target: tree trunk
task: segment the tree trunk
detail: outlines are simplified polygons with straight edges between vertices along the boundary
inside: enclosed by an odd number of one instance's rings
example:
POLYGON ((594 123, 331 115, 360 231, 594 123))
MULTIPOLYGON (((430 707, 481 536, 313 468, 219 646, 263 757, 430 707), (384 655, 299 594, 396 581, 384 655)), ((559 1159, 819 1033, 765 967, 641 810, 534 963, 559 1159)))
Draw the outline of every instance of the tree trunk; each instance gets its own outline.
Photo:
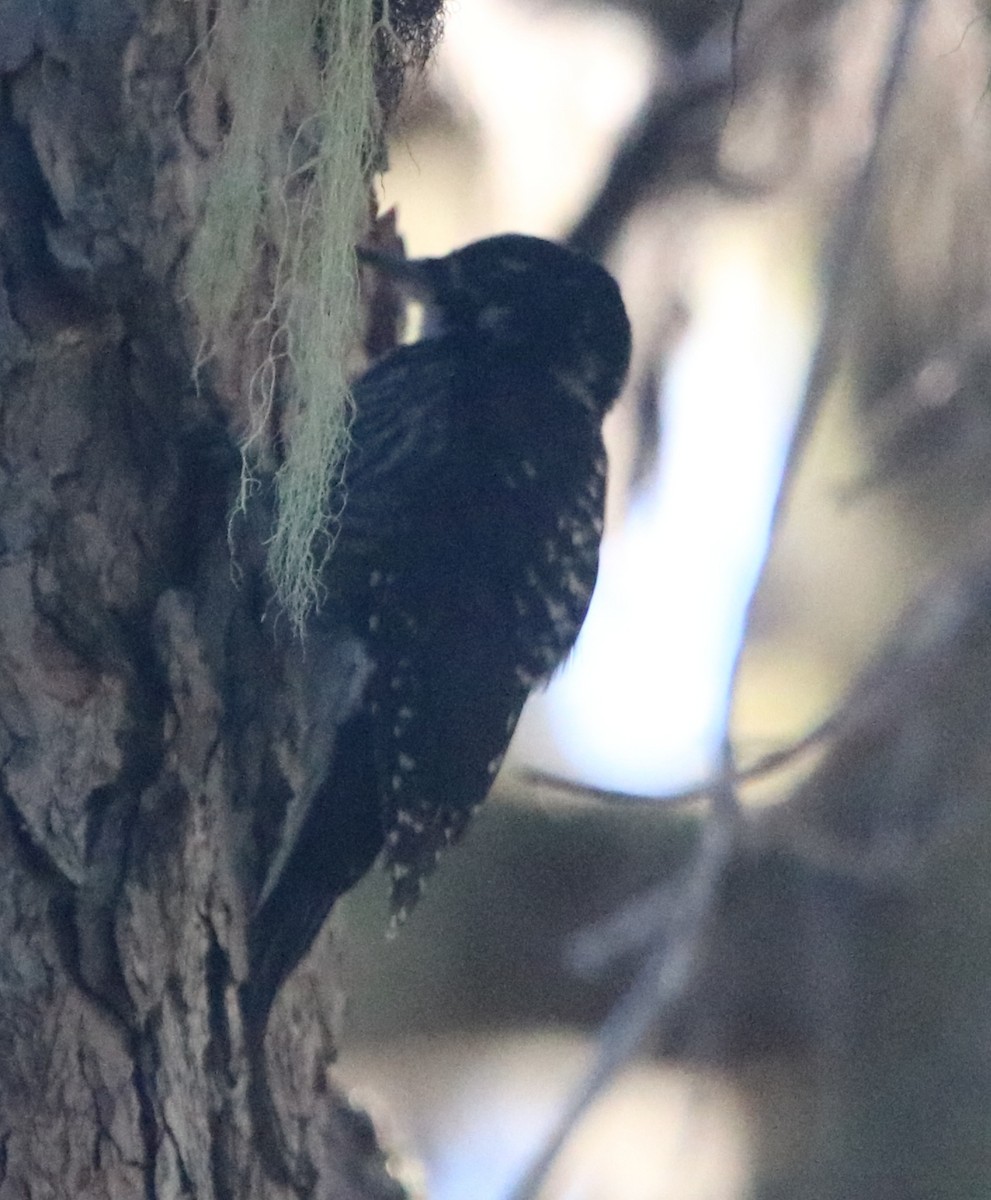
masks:
POLYGON ((333 966, 323 961, 319 980, 302 970, 273 1015, 266 1049, 274 1116, 237 1000, 245 974, 245 930, 287 805, 326 760, 335 704, 344 702, 354 663, 335 637, 315 638, 305 657, 272 617, 257 586, 250 527, 233 564, 227 532, 239 461, 226 427, 240 419, 236 387, 219 394, 193 386, 197 337, 182 301, 181 266, 198 213, 209 157, 194 133, 196 106, 211 102, 193 55, 205 35, 208 5, 198 0, 0 0, 0 487, 0 802, 0 1195, 255 1197, 306 1191, 318 1196, 383 1198, 399 1195, 365 1117, 351 1109, 330 1081, 333 966), (309 684, 317 667, 326 671, 319 706, 309 684))

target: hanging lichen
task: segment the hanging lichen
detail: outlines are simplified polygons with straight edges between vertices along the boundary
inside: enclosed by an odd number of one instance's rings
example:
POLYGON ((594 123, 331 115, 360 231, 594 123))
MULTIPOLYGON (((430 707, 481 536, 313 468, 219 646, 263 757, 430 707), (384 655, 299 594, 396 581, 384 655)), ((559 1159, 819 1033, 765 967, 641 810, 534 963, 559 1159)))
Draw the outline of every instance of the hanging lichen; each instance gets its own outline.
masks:
POLYGON ((226 108, 227 130, 217 155, 201 222, 188 262, 188 288, 208 358, 218 343, 236 337, 247 358, 257 353, 248 388, 248 424, 243 438, 242 507, 259 464, 276 470, 274 524, 268 548, 270 570, 280 601, 297 632, 319 599, 321 567, 333 539, 326 536, 335 514, 328 512, 328 482, 340 468, 347 443, 349 397, 346 365, 358 322, 354 244, 366 218, 369 172, 382 136, 375 75, 376 44, 390 37, 387 6, 376 12, 371 0, 221 0, 205 48, 206 64, 226 108))

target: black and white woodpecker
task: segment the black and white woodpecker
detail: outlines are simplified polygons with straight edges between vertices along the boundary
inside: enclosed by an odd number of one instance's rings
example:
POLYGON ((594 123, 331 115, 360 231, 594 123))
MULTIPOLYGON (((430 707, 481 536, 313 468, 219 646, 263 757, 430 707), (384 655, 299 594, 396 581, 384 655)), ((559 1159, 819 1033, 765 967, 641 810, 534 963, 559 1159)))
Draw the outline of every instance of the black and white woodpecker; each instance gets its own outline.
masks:
POLYGON ((527 696, 547 681, 572 649, 588 608, 597 573, 607 462, 600 428, 625 380, 630 354, 630 327, 617 284, 600 265, 559 245, 530 236, 506 235, 479 241, 441 258, 407 260, 365 250, 359 257, 426 306, 421 340, 392 350, 355 382, 352 444, 335 504, 343 515, 326 579, 329 599, 363 641, 374 667, 359 712, 339 733, 332 767, 276 883, 257 912, 251 931, 252 984, 264 1008, 311 944, 336 898, 361 876, 381 851, 391 879, 393 911, 400 919, 415 901, 441 850, 458 839, 491 786, 527 696))

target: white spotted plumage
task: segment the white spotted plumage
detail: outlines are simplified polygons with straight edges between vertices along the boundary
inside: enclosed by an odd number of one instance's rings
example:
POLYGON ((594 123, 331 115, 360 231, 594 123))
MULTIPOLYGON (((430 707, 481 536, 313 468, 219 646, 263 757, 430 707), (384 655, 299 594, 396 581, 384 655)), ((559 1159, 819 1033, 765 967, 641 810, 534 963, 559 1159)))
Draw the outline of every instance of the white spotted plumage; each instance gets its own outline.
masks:
POLYGON ((606 466, 600 422, 618 393, 629 358, 629 329, 616 285, 599 266, 549 242, 512 235, 475 244, 444 259, 398 264, 370 254, 371 264, 431 295, 433 317, 426 340, 395 350, 356 384, 352 455, 346 470, 347 497, 335 561, 344 573, 352 551, 362 556, 370 582, 366 630, 377 666, 369 699, 375 704, 374 739, 386 848, 396 912, 409 910, 440 849, 458 839, 493 781, 528 692, 545 683, 574 646, 594 589, 602 527, 606 466))

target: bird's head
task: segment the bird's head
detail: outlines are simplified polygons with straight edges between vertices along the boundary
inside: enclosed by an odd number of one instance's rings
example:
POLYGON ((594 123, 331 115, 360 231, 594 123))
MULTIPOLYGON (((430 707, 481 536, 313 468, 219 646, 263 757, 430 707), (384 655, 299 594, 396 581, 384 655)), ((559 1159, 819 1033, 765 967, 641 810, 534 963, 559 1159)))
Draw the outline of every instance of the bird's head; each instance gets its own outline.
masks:
POLYGON ((630 327, 618 286, 608 272, 597 263, 558 244, 530 236, 508 234, 477 241, 442 258, 402 259, 371 250, 358 250, 361 261, 391 276, 403 291, 426 305, 428 314, 423 336, 434 336, 454 330, 467 332, 484 345, 488 360, 514 371, 552 372, 566 386, 587 398, 587 404, 601 416, 610 408, 624 382, 629 363, 631 340, 630 327))

